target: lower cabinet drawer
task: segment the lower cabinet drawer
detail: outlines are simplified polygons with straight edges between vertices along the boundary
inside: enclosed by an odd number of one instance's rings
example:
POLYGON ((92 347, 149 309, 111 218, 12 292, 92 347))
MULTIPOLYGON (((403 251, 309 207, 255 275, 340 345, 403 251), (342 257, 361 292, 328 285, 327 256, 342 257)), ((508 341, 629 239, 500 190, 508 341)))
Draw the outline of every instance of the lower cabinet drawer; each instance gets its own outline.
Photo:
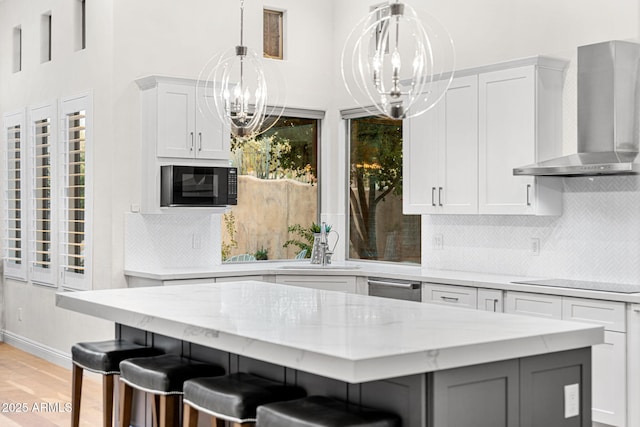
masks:
POLYGON ((477 305, 477 289, 470 287, 447 285, 443 285, 428 283, 424 283, 422 298, 423 302, 451 305, 467 308, 476 309, 477 305))
POLYGON ((590 299, 567 297, 563 297, 563 319, 574 321, 592 323, 604 326, 606 330, 611 331, 622 332, 626 332, 626 316, 625 303, 621 302, 594 300, 590 299))
POLYGON ((562 296, 529 293, 508 291, 506 295, 504 311, 507 313, 558 319, 562 319, 562 296))

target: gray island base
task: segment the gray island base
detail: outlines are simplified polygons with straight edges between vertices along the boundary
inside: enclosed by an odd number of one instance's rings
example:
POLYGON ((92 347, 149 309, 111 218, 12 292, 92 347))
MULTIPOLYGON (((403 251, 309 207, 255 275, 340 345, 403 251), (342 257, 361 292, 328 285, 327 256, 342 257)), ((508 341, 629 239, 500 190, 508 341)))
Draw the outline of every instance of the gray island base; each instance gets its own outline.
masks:
MULTIPOLYGON (((538 427, 591 426, 591 346, 603 342, 603 327, 577 323, 475 311, 449 307, 257 282, 246 282, 58 293, 57 306, 113 321, 116 325, 116 335, 197 359, 219 363, 230 372, 243 371, 302 386, 310 394, 327 395, 360 405, 392 411, 401 416, 405 427, 496 427, 505 426, 538 427)), ((150 425, 149 411, 139 398, 134 425, 150 425)))

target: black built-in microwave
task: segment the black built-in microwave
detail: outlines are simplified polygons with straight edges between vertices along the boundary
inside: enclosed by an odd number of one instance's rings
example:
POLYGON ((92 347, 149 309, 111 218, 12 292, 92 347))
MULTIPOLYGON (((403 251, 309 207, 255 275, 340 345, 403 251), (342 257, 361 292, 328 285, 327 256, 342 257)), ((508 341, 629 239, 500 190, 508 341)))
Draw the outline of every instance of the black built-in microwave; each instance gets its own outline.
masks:
POLYGON ((237 205, 237 168, 231 167, 215 167, 166 165, 161 167, 161 207, 216 207, 230 205, 237 205))

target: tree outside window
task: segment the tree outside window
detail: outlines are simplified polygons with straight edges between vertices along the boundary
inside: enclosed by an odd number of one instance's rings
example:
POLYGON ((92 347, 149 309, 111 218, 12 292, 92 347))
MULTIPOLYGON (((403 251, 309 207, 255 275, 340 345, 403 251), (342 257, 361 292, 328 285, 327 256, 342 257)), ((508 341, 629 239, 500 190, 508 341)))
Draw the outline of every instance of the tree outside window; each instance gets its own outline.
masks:
POLYGON ((402 121, 373 117, 351 119, 350 146, 349 226, 349 258, 356 259, 420 263, 421 250, 420 215, 402 215, 402 121))

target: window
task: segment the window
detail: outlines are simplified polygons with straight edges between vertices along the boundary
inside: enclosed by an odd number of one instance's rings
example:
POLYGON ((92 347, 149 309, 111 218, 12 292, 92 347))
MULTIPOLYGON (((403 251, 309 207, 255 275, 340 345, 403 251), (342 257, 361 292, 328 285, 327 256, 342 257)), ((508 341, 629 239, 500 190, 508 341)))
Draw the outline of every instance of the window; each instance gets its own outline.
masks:
POLYGON ((30 196, 31 200, 30 209, 31 214, 30 241, 31 280, 41 284, 56 285, 56 265, 55 261, 56 247, 56 238, 55 191, 54 154, 56 133, 54 107, 51 105, 31 109, 30 116, 31 128, 32 128, 29 160, 30 166, 31 187, 30 196))
POLYGON ((23 175, 24 169, 25 138, 24 111, 4 116, 4 133, 6 140, 6 157, 5 188, 6 200, 4 216, 5 220, 4 243, 4 274, 9 277, 25 280, 27 275, 26 264, 26 253, 24 228, 26 224, 25 194, 23 187, 25 183, 23 175))
POLYGON ((86 0, 75 0, 74 20, 75 24, 74 39, 75 50, 77 51, 82 50, 86 48, 86 0))
POLYGON ((354 117, 349 120, 350 157, 349 184, 349 258, 355 259, 421 263, 420 215, 402 215, 402 121, 375 117, 354 117))
POLYGON ((283 59, 283 12, 274 10, 264 9, 263 12, 263 56, 267 58, 278 59, 283 59))
POLYGON ((89 289, 91 250, 90 229, 90 210, 91 206, 89 152, 91 141, 90 132, 91 126, 90 99, 88 95, 77 98, 69 99, 62 102, 62 114, 63 138, 60 145, 62 157, 61 165, 62 187, 60 232, 61 237, 60 248, 62 286, 80 289, 89 289))
POLYGON ((20 26, 18 26, 13 28, 13 67, 12 69, 14 73, 22 70, 22 30, 20 26))
POLYGON ((40 58, 42 63, 46 62, 51 61, 52 57, 52 51, 51 53, 52 43, 52 26, 51 28, 52 18, 50 11, 41 16, 40 35, 41 39, 40 58))
POLYGON ((90 284, 91 260, 91 208, 92 204, 91 179, 91 94, 61 100, 59 120, 54 103, 30 108, 27 128, 24 124, 25 118, 24 112, 4 116, 3 125, 6 150, 6 169, 3 182, 6 196, 3 240, 5 276, 33 282, 42 285, 66 287, 76 289, 88 289, 90 284))
POLYGON ((324 113, 306 110, 290 111, 284 117, 280 117, 273 127, 263 134, 249 141, 232 141, 232 165, 238 167, 239 175, 238 204, 223 216, 223 261, 235 255, 246 254, 255 255, 257 259, 291 259, 306 249, 305 257, 310 257, 312 241, 305 232, 309 230, 313 222, 317 222, 319 213, 318 170, 319 125, 324 113))

